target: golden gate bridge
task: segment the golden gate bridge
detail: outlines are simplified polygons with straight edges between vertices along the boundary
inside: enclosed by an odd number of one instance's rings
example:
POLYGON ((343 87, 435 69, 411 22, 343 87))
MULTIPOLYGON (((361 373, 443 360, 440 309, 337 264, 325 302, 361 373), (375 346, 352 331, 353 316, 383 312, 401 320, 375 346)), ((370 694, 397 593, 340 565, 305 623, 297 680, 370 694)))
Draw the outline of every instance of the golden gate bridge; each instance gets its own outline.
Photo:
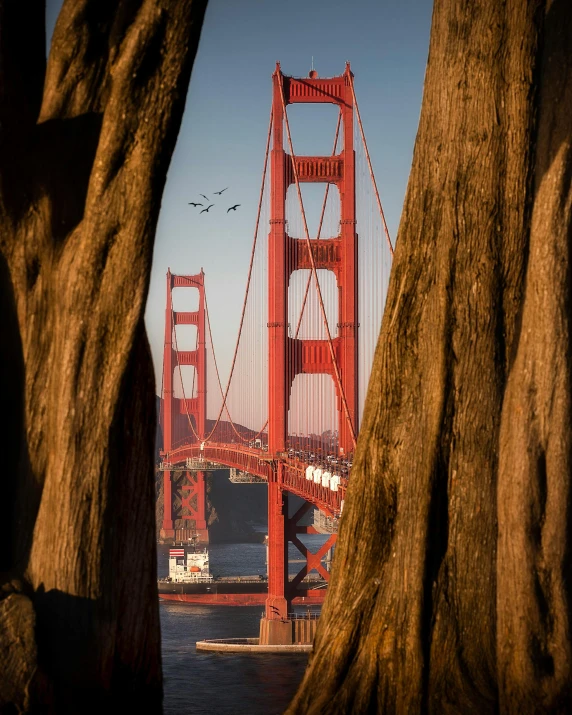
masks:
POLYGON ((223 387, 213 343, 203 271, 195 275, 167 274, 165 334, 161 404, 163 495, 162 539, 185 540, 194 533, 207 542, 205 472, 222 466, 237 469, 265 480, 268 486, 268 590, 264 630, 268 642, 274 642, 302 580, 314 568, 327 582, 329 575, 321 561, 337 539, 333 533, 315 554, 300 541, 300 534, 316 532, 313 527, 300 525, 300 520, 313 506, 332 518, 341 515, 387 289, 393 251, 369 155, 349 63, 341 76, 321 79, 313 69, 305 79, 284 76, 278 63, 272 77, 273 93, 254 236, 237 339, 228 378, 223 387), (339 108, 330 156, 297 156, 294 148, 287 109, 290 104, 329 103, 339 108), (302 186, 309 183, 325 185, 317 229, 310 233, 302 186), (291 581, 288 575, 287 542, 295 544, 305 563, 291 581), (196 310, 184 310, 180 299, 190 287, 199 296, 196 310), (302 498, 305 502, 292 516, 288 514, 288 493, 302 498), (194 349, 179 349, 185 331, 193 333, 194 349))

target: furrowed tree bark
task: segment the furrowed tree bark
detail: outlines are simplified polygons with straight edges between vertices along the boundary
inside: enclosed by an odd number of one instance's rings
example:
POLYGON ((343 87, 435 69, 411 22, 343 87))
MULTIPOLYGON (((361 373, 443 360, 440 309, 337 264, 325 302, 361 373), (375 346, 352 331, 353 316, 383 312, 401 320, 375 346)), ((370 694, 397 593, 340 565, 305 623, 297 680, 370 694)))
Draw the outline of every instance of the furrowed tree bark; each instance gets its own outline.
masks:
POLYGON ((143 322, 155 232, 163 186, 180 123, 207 0, 65 0, 55 28, 47 68, 45 58, 44 2, 0 1, 0 285, 3 349, 0 373, 3 414, 12 417, 1 448, 7 458, 1 516, 6 548, 2 565, 0 705, 49 712, 86 712, 145 709, 161 712, 162 689, 155 558, 154 485, 155 394, 152 364, 143 322))
POLYGON ((332 578, 306 675, 287 713, 562 713, 571 711, 570 595, 571 357, 570 309, 572 74, 572 6, 561 0, 467 1, 435 0, 420 125, 398 236, 388 296, 340 531, 332 578))
POLYGON ((507 384, 501 423, 498 498, 498 537, 497 646, 501 701, 505 712, 570 712, 572 700, 571 605, 572 588, 571 529, 572 422, 571 391, 572 185, 572 12, 564 3, 552 2, 546 17, 533 202, 526 287, 522 309, 522 326, 515 361, 507 384))

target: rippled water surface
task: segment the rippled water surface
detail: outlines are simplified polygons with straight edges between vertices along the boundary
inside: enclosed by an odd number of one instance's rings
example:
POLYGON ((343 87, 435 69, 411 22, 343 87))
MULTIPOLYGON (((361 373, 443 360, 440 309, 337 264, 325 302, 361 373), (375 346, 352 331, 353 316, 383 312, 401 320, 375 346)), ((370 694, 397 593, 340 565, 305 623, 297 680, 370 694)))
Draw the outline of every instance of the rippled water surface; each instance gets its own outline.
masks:
MULTIPOLYGON (((160 602, 164 683, 164 711, 166 715, 204 715, 231 713, 257 715, 277 715, 284 712, 302 678, 307 659, 306 654, 286 655, 263 654, 257 655, 244 655, 196 652, 195 642, 205 638, 244 637, 258 636, 262 607, 207 606, 169 602, 160 602)), ((220 544, 209 547, 211 573, 218 575, 251 575, 265 573, 265 547, 260 544, 220 544)), ((166 575, 168 568, 168 547, 159 546, 158 551, 158 571, 160 576, 166 575)), ((323 536, 308 536, 303 539, 315 551, 324 540, 323 536)), ((292 550, 288 558, 299 558, 298 551, 292 550)), ((291 564, 290 571, 295 570, 298 565, 291 564)))

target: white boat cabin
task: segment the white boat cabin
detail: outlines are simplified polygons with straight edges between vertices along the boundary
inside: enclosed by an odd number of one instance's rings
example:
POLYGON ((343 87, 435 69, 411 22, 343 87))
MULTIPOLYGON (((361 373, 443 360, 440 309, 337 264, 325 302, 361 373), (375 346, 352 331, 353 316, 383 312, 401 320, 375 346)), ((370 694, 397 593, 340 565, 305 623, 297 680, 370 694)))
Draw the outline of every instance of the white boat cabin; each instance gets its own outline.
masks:
POLYGON ((185 554, 185 547, 175 548, 169 550, 169 580, 177 583, 201 581, 212 581, 214 577, 210 575, 208 550, 206 548, 202 551, 190 551, 185 554))

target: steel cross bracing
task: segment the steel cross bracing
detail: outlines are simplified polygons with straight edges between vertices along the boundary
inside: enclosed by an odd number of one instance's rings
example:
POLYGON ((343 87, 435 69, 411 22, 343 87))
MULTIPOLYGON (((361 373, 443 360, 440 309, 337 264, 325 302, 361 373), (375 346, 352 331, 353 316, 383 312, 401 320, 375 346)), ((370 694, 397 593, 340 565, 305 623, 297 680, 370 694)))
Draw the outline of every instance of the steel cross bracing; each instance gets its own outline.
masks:
POLYGON ((372 170, 353 86, 353 77, 348 63, 342 76, 320 79, 314 69, 306 79, 283 76, 278 63, 273 76, 273 97, 259 207, 240 327, 227 386, 223 391, 213 350, 214 368, 222 400, 216 421, 206 419, 207 332, 212 346, 203 272, 195 276, 167 275, 167 297, 161 416, 163 432, 164 515, 162 537, 174 538, 174 503, 178 502, 178 518, 194 523, 196 530, 205 529, 205 472, 216 464, 236 469, 268 482, 268 534, 269 586, 266 615, 268 621, 286 621, 298 585, 311 569, 328 579, 329 575, 320 562, 337 539, 334 533, 315 555, 298 539, 301 533, 317 533, 313 527, 300 526, 299 519, 313 506, 332 518, 341 516, 358 428, 358 238, 356 230, 356 170, 353 123, 357 121, 389 251, 393 251, 372 170), (229 388, 234 374, 250 286, 268 162, 270 166, 270 202, 267 267, 268 293, 268 421, 255 433, 234 423, 228 402, 229 388), (318 474, 307 451, 293 449, 288 441, 288 419, 293 381, 298 374, 324 374, 332 377, 337 400, 338 442, 335 454, 328 454, 335 477, 318 474), (330 156, 295 156, 287 111, 288 104, 331 103, 340 108, 333 151, 330 156), (325 183, 327 188, 316 238, 310 238, 300 185, 309 182, 325 183), (299 331, 312 279, 315 285, 327 339, 300 339, 299 331), (288 288, 291 275, 298 270, 310 271, 295 333, 288 332, 288 288), (316 270, 333 272, 337 286, 337 332, 332 338, 316 270), (336 185, 340 199, 339 235, 329 238, 320 238, 329 187, 336 185), (296 188, 305 236, 296 239, 288 235, 286 216, 286 193, 289 185, 296 188), (176 286, 199 289, 199 310, 192 312, 174 312, 171 292, 176 286), (178 370, 182 386, 181 364, 196 367, 191 395, 175 398, 172 379, 178 370), (175 327, 181 324, 197 325, 197 344, 194 351, 178 350, 175 327), (295 544, 306 562, 292 581, 288 577, 287 542, 295 544), (294 516, 288 516, 287 493, 302 497, 306 503, 294 516), (336 153, 340 128, 343 136, 341 149, 336 153))

